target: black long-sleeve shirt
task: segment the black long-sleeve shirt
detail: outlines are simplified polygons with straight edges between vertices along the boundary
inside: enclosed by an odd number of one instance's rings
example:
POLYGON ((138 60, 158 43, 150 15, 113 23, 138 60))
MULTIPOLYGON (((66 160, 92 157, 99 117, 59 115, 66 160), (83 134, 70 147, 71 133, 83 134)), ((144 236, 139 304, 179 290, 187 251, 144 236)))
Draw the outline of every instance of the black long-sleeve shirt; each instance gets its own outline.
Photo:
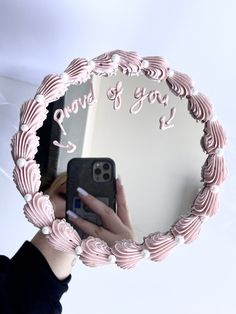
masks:
POLYGON ((61 296, 68 290, 68 284, 71 279, 71 274, 65 280, 59 280, 52 271, 44 256, 41 253, 31 242, 26 241, 14 256, 10 259, 5 256, 0 256, 0 314, 57 314, 62 312, 62 307, 60 303, 61 296))

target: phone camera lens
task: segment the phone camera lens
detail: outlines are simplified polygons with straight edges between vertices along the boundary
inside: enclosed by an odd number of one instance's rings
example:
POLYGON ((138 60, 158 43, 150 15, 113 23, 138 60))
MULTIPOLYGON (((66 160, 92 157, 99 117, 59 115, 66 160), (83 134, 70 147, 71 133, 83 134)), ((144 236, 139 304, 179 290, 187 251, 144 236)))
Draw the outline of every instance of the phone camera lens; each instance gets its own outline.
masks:
POLYGON ((110 169, 109 168, 109 164, 108 163, 104 163, 103 165, 103 169, 106 170, 110 169))
POLYGON ((110 178, 109 174, 105 173, 103 176, 103 178, 104 180, 108 180, 110 178))
POLYGON ((101 173, 101 169, 97 168, 95 170, 95 174, 98 175, 102 174, 101 173))

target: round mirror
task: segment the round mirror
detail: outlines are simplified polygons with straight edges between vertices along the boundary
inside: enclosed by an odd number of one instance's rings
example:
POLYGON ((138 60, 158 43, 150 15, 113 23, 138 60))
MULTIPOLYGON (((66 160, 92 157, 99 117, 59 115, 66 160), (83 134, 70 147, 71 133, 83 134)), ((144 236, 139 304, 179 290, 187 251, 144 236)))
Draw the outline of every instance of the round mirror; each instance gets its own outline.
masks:
POLYGON ((170 69, 166 60, 160 57, 150 57, 142 58, 137 54, 118 50, 98 57, 89 62, 82 58, 74 59, 62 75, 49 75, 43 81, 34 99, 24 103, 21 112, 20 130, 13 139, 13 157, 16 162, 14 177, 17 186, 27 203, 24 209, 25 216, 48 235, 49 241, 55 247, 62 250, 77 253, 85 264, 93 266, 115 260, 118 265, 125 268, 133 267, 141 258, 151 256, 151 260, 162 260, 168 252, 180 242, 188 243, 195 239, 199 232, 203 221, 214 214, 218 206, 218 190, 227 175, 222 151, 227 141, 224 132, 215 115, 211 104, 203 94, 194 89, 192 80, 186 75, 170 69), (73 228, 63 220, 55 219, 50 203, 38 190, 45 191, 57 176, 67 171, 68 162, 77 157, 110 158, 114 161, 117 173, 121 175, 131 216, 132 225, 136 236, 136 242, 126 239, 119 241, 112 248, 95 238, 81 241, 73 228), (32 160, 37 150, 35 158, 40 167, 41 177, 38 172, 37 167, 32 160), (35 134, 40 138, 40 144, 38 148, 38 139, 35 134))
POLYGON ((165 82, 159 82, 149 79, 145 76, 129 77, 119 72, 117 75, 109 77, 96 76, 78 86, 70 86, 64 97, 48 107, 51 112, 43 126, 44 130, 39 130, 40 138, 40 146, 48 147, 49 154, 45 154, 44 148, 40 147, 37 159, 43 171, 43 158, 48 158, 42 180, 49 183, 58 175, 67 171, 67 165, 70 160, 77 157, 108 157, 113 159, 116 165, 116 172, 121 176, 125 191, 133 226, 138 242, 143 242, 143 237, 158 230, 162 232, 167 231, 176 221, 180 216, 188 211, 202 184, 200 170, 206 157, 200 145, 200 140, 203 135, 203 125, 193 120, 188 110, 188 100, 177 97, 171 92, 165 82))

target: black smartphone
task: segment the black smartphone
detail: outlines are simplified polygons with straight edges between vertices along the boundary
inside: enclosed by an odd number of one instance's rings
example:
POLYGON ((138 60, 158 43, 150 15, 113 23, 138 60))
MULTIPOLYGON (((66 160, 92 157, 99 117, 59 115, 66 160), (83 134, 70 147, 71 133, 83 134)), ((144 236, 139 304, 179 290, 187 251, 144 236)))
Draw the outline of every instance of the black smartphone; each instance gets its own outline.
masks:
MULTIPOLYGON (((82 202, 78 195, 77 188, 80 187, 110 207, 116 212, 116 182, 115 163, 112 159, 100 157, 102 158, 75 158, 70 160, 67 167, 67 178, 66 209, 72 211, 80 217, 99 226, 102 226, 101 218, 82 202)), ((82 239, 86 238, 88 235, 77 227, 74 226, 81 238, 82 239)))

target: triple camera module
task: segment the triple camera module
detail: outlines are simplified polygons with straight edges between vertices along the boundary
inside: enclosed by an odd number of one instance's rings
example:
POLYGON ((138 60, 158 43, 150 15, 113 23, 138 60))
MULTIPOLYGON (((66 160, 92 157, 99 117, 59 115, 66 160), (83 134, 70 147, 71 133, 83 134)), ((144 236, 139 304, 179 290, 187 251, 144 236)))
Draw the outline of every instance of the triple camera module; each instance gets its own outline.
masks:
POLYGON ((112 174, 112 168, 110 163, 106 161, 102 161, 100 162, 95 162, 93 165, 93 179, 97 182, 107 182, 111 180, 112 174))

